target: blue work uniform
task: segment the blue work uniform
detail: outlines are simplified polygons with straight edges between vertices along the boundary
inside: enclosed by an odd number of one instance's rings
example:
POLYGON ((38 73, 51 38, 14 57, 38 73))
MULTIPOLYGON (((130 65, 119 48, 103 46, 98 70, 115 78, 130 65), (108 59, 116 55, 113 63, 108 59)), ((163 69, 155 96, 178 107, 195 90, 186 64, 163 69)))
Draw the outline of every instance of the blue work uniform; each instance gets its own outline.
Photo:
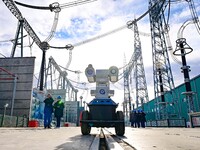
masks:
POLYGON ((49 97, 48 99, 47 97, 44 101, 45 105, 44 110, 44 128, 48 128, 46 127, 50 128, 51 123, 52 119, 53 107, 53 102, 54 102, 53 98, 49 97))

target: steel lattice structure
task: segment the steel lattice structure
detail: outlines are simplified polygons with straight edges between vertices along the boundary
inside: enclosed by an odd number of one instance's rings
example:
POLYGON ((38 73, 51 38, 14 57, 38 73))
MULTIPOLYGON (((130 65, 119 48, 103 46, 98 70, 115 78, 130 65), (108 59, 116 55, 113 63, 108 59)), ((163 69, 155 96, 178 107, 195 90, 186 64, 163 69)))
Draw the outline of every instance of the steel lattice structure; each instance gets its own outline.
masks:
POLYGON ((163 119, 168 117, 167 115, 166 104, 164 95, 167 91, 171 91, 174 87, 174 82, 168 54, 166 41, 165 38, 166 26, 167 28, 164 12, 169 2, 169 1, 164 0, 160 1, 154 0, 149 0, 149 8, 150 8, 156 3, 158 4, 149 12, 150 20, 151 34, 152 44, 152 48, 153 68, 154 90, 155 97, 157 98, 156 113, 156 118, 159 119, 163 119))
POLYGON ((67 99, 71 101, 77 101, 77 94, 78 90, 74 88, 74 87, 71 83, 67 77, 67 72, 62 70, 53 58, 54 57, 50 57, 49 60, 48 66, 46 71, 45 80, 45 88, 48 89, 66 89, 67 95, 68 95, 67 99), (48 82, 48 87, 47 85, 48 82), (57 77, 56 75, 57 73, 57 77), (55 86, 56 84, 56 88, 55 86))
MULTIPOLYGON (((23 28, 25 29, 28 34, 42 51, 42 59, 40 72, 39 79, 40 84, 39 88, 42 92, 45 84, 44 82, 46 57, 46 51, 51 47, 48 42, 53 38, 56 28, 58 21, 59 13, 61 10, 61 8, 70 7, 87 3, 92 2, 97 0, 86 0, 74 2, 67 3, 60 6, 57 2, 52 4, 51 3, 49 7, 38 7, 25 4, 17 2, 15 2, 12 0, 2 0, 3 2, 14 16, 18 19, 19 23, 20 23, 17 30, 15 44, 12 51, 11 56, 12 57, 14 56, 15 50, 17 44, 21 44, 21 57, 23 57, 23 38, 22 40, 23 34, 23 28), (28 22, 23 16, 19 9, 17 7, 15 3, 19 4, 23 6, 32 8, 37 9, 47 9, 55 12, 54 22, 49 36, 42 42, 41 41, 31 26, 28 22), (17 43, 17 41, 16 41, 19 35, 19 34, 21 30, 21 43, 17 43)), ((68 67, 71 61, 71 52, 70 54, 69 61, 67 65, 68 67)), ((69 49, 71 48, 71 44, 70 46, 67 45, 63 48, 69 49)))
MULTIPOLYGON (((135 81, 136 89, 136 99, 135 97, 136 103, 136 108, 143 108, 143 104, 148 102, 149 100, 146 80, 144 67, 143 62, 142 52, 141 43, 139 35, 139 31, 138 28, 137 23, 135 20, 134 27, 134 51, 128 65, 124 70, 124 101, 123 106, 125 114, 128 118, 129 113, 130 113, 132 108, 131 104, 130 85, 131 82, 129 81, 135 81)), ((134 106, 133 104, 133 108, 134 110, 134 106)))
POLYGON ((143 110, 143 104, 148 102, 149 100, 149 98, 147 90, 147 85, 146 80, 144 67, 143 62, 142 52, 140 36, 139 37, 139 32, 138 27, 136 22, 134 25, 134 41, 135 65, 134 72, 136 88, 136 108, 141 107, 143 110))
POLYGON ((131 103, 130 88, 129 82, 130 78, 129 72, 131 68, 132 67, 128 67, 124 68, 124 98, 123 107, 123 111, 127 119, 130 114, 131 108, 131 103))
POLYGON ((15 4, 14 1, 10 0, 2 0, 5 4, 7 7, 11 12, 21 23, 21 28, 23 25, 23 27, 33 40, 43 52, 41 65, 40 82, 40 88, 41 92, 43 89, 44 73, 45 67, 44 69, 45 65, 45 59, 46 51, 49 47, 47 42, 41 42, 41 41, 35 32, 25 18, 24 19, 20 11, 15 4))

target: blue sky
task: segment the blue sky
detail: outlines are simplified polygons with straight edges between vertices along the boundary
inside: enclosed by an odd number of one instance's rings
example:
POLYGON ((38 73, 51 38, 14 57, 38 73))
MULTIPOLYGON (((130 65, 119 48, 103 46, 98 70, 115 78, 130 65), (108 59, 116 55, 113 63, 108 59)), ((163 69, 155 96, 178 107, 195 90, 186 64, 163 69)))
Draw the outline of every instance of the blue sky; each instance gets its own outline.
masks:
MULTIPOLYGON (((148 10, 148 0, 98 0, 93 2, 68 8, 62 9, 60 13, 55 35, 49 43, 51 46, 64 46, 68 44, 76 44, 91 38, 96 37, 125 25, 128 21, 138 17, 148 10)), ((88 64, 93 64, 95 69, 107 69, 111 66, 114 65, 120 68, 124 65, 124 54, 126 57, 126 61, 129 61, 134 49, 134 32, 131 30, 126 28, 107 36, 76 47, 72 51, 72 61, 69 67, 70 70, 79 70, 84 73, 80 73, 80 82, 87 82, 84 71, 88 64)), ((45 40, 48 36, 52 26, 54 17, 54 13, 47 10, 39 10, 27 8, 17 5, 22 14, 27 20, 37 34, 41 41, 45 40)), ((174 49, 177 38, 177 33, 181 25, 187 20, 191 18, 189 7, 186 1, 183 1, 171 4, 170 21, 169 19, 170 29, 170 37, 174 49)), ((184 37, 186 38, 187 42, 194 50, 192 53, 186 56, 188 63, 192 69, 194 68, 190 74, 191 78, 199 74, 199 63, 200 65, 199 46, 200 36, 197 32, 194 25, 189 25, 184 31, 184 37)), ((14 17, 2 1, 0 1, 0 41, 10 40, 14 38, 16 32, 18 20, 14 17)), ((150 37, 141 36, 142 49, 144 64, 145 68, 150 99, 154 98, 153 92, 152 58, 151 41, 150 37)), ((69 56, 69 51, 64 49, 63 50, 49 49, 47 52, 47 59, 51 56, 55 59, 58 64, 62 66, 66 66, 69 56)), ((29 47, 24 48, 24 56, 36 56, 36 61, 35 74, 38 75, 41 62, 42 51, 34 44, 31 50, 29 47)), ((183 76, 181 73, 180 66, 173 61, 170 57, 173 74, 176 86, 183 83, 183 76)), ((110 88, 116 89, 114 99, 122 103, 123 99, 123 80, 119 80, 121 81, 110 88)), ((18 0, 18 2, 39 6, 48 6, 54 2, 53 0, 18 0)), ((138 26, 139 30, 146 33, 150 33, 149 17, 148 15, 138 22, 138 26)), ((0 42, 0 52, 9 58, 12 47, 12 42, 0 42)), ((200 11, 200 0, 193 0, 199 17, 200 11)), ((69 78, 74 81, 77 81, 77 74, 71 73, 69 71, 69 78)), ((64 4, 69 2, 73 2, 73 0, 58 0, 59 4, 64 4)), ((24 40, 25 45, 28 45, 28 36, 24 40)), ((82 95, 89 101, 92 99, 88 96, 82 95)), ((75 86, 83 87, 83 85, 78 85, 74 83, 75 86)), ((95 85, 87 84, 88 87, 92 87, 95 85)), ((84 93, 80 90, 79 94, 84 93)))

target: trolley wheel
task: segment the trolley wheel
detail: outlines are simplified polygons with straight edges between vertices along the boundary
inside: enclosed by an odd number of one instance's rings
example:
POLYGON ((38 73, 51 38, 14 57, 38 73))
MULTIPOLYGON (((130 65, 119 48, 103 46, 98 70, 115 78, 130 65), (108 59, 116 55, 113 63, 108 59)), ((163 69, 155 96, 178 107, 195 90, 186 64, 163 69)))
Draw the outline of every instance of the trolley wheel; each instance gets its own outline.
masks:
POLYGON ((124 116, 122 111, 117 111, 116 116, 118 121, 119 120, 124 122, 120 123, 117 123, 115 127, 115 131, 118 136, 123 136, 125 132, 125 125, 124 120, 124 116))
MULTIPOLYGON (((86 123, 82 122, 81 127, 81 131, 83 135, 87 135, 90 134, 91 128, 88 123, 86 123)), ((89 118, 89 112, 87 111, 83 111, 82 114, 82 120, 88 120, 89 118)))

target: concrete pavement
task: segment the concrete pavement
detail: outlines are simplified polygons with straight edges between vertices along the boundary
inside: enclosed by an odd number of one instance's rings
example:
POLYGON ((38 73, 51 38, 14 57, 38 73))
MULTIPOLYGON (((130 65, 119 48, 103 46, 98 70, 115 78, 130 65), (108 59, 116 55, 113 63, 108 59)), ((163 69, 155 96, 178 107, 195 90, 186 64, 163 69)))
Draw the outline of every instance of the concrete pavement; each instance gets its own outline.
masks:
MULTIPOLYGON (((80 127, 62 127, 59 129, 44 129, 40 127, 38 128, 0 128, 0 150, 51 150, 88 150, 97 132, 97 128, 92 128, 91 135, 82 136, 80 127)), ((138 150, 200 150, 200 128, 136 128, 126 127, 125 135, 121 138, 132 145, 138 150)), ((115 134, 114 128, 109 128, 109 130, 115 134)))
MULTIPOLYGON (((121 138, 127 142, 134 146, 137 150, 200 150, 200 128, 148 128, 135 128, 127 127, 126 130, 125 136, 121 138)), ((112 132, 114 133, 114 131, 112 128, 112 132)))
POLYGON ((94 137, 95 136, 88 135, 90 136, 82 136, 81 133, 80 128, 76 127, 63 127, 59 129, 53 129, 33 128, 0 128, 0 149, 3 150, 78 150, 81 148, 85 149, 89 149, 90 144, 94 137))

